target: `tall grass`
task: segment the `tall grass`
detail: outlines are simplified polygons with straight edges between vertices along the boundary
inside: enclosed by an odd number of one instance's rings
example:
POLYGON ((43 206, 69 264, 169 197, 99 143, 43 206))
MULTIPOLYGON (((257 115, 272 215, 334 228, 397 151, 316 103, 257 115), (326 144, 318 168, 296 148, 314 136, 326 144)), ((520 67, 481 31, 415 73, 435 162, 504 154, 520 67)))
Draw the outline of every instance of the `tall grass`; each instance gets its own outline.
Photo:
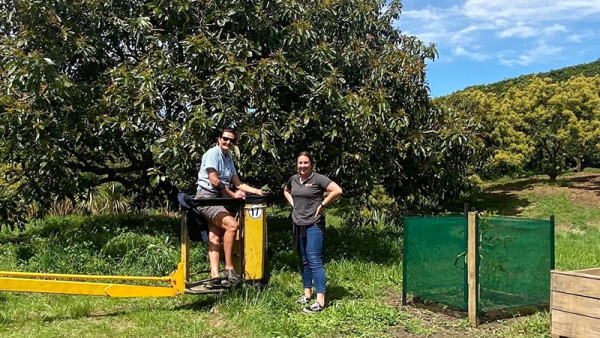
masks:
MULTIPOLYGON (((474 335, 512 337, 516 335, 531 336, 548 336, 549 313, 541 312, 531 316, 483 325, 481 332, 469 328, 464 317, 434 320, 428 310, 408 309, 399 306, 402 287, 402 231, 379 225, 359 228, 330 215, 326 233, 327 309, 322 313, 312 316, 301 313, 302 306, 294 302, 302 292, 299 258, 291 244, 287 211, 269 209, 268 225, 271 262, 271 278, 267 287, 247 286, 216 296, 186 296, 162 299, 115 299, 96 297, 33 294, 0 292, 0 336, 178 336, 201 337, 249 336, 256 337, 390 336, 417 335, 474 335)), ((179 220, 173 217, 123 214, 86 217, 82 216, 55 217, 29 224, 24 231, 0 231, 0 270, 10 270, 100 274, 119 274, 159 276, 169 273, 179 259, 178 244, 179 220)), ((567 270, 600 266, 600 230, 582 226, 573 231, 558 231, 556 239, 556 268, 567 270)), ((192 270, 203 270, 207 267, 206 245, 195 243, 191 251, 192 270)), ((541 200, 532 211, 545 218, 545 212, 552 211, 552 203, 541 200)))
POLYGON ((600 267, 600 230, 596 228, 589 228, 581 231, 571 232, 560 231, 556 233, 556 268, 560 270, 573 270, 600 267))
MULTIPOLYGON (((307 316, 301 312, 302 306, 294 302, 302 292, 299 258, 291 245, 287 213, 271 210, 268 222, 272 272, 268 287, 243 287, 218 296, 186 296, 169 299, 109 299, 80 296, 0 293, 0 335, 8 335, 145 335, 222 336, 238 335, 263 336, 314 336, 348 334, 363 336, 382 335, 389 326, 397 325, 405 317, 390 298, 398 299, 401 291, 401 232, 380 227, 359 229, 343 225, 340 219, 334 219, 327 233, 325 262, 328 275, 327 311, 317 316, 307 316)), ((98 274, 165 275, 173 268, 179 259, 178 242, 179 220, 175 218, 137 215, 85 216, 53 217, 30 224, 21 232, 3 232, 0 236, 0 269, 5 270, 98 274)), ((194 244, 191 253, 194 270, 207 269, 206 244, 194 244)))

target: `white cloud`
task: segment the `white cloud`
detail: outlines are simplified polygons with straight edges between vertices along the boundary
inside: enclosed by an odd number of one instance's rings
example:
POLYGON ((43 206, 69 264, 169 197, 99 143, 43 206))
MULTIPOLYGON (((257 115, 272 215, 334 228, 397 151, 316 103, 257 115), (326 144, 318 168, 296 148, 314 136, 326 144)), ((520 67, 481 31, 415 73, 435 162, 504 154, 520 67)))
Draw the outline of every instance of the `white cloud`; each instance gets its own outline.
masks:
POLYGON ((591 31, 582 31, 582 32, 571 34, 570 35, 566 37, 567 41, 575 43, 579 43, 585 40, 590 39, 596 39, 600 38, 600 32, 598 33, 591 31))
POLYGON ((465 49, 465 48, 461 47, 457 47, 453 50, 453 54, 457 56, 464 56, 472 59, 478 61, 484 61, 490 58, 489 57, 489 56, 483 53, 474 52, 470 52, 465 49))
POLYGON ((600 15, 600 1, 596 0, 551 1, 545 0, 467 0, 464 5, 464 12, 467 17, 477 20, 491 21, 502 20, 506 20, 510 22, 544 22, 558 20, 580 20, 586 18, 593 18, 600 15))
MULTIPOLYGON (((479 61, 492 59, 491 55, 504 65, 527 65, 546 62, 552 58, 560 57, 559 53, 567 49, 580 48, 582 44, 594 45, 600 36, 600 32, 591 32, 590 25, 595 28, 600 21, 600 0, 573 0, 569 1, 531 0, 460 0, 461 4, 446 8, 440 8, 430 5, 423 6, 421 0, 406 0, 415 3, 414 7, 420 9, 403 11, 397 25, 405 34, 414 35, 427 43, 435 43, 440 55, 440 60, 466 58, 479 61), (519 50, 522 46, 535 46, 520 52, 506 52, 507 49, 519 50), (558 45, 549 45, 546 41, 552 41, 558 45)), ((426 3, 436 3, 430 0, 426 3)))
POLYGON ((554 24, 551 26, 547 27, 543 30, 544 34, 548 36, 553 35, 556 33, 566 32, 567 30, 565 26, 558 24, 554 24))
POLYGON ((462 6, 455 6, 448 8, 435 8, 428 6, 419 10, 407 10, 402 12, 398 26, 404 29, 409 28, 407 32, 420 37, 424 34, 432 38, 438 38, 437 42, 448 37, 464 35, 466 29, 475 29, 479 31, 488 30, 496 30, 499 37, 518 37, 527 38, 537 35, 546 35, 566 31, 566 27, 558 22, 568 22, 590 20, 598 20, 600 16, 600 0, 594 0, 550 1, 546 0, 466 0, 462 6), (553 24, 548 27, 543 27, 549 23, 553 24))
POLYGON ((569 41, 575 43, 580 43, 585 37, 585 35, 583 34, 574 34, 570 35, 566 38, 568 42, 569 41))
POLYGON ((529 50, 515 58, 509 58, 499 57, 500 63, 507 66, 527 66, 537 61, 542 61, 547 58, 560 54, 564 49, 563 47, 555 46, 550 45, 544 41, 540 41, 535 48, 529 50))
POLYGON ((550 36, 562 32, 566 32, 566 27, 562 25, 558 24, 554 24, 548 27, 541 28, 536 28, 519 24, 519 25, 507 28, 499 32, 497 36, 501 38, 510 38, 514 37, 521 38, 529 38, 537 36, 550 36))
POLYGON ((420 39, 427 43, 445 41, 449 39, 455 30, 460 30, 459 26, 453 25, 448 19, 452 17, 456 12, 454 7, 450 9, 435 9, 430 7, 420 10, 411 10, 403 11, 397 26, 406 34, 415 35, 420 39))
POLYGON ((452 44, 462 45, 475 43, 477 41, 481 38, 481 33, 491 29, 491 27, 484 25, 472 25, 454 32, 450 32, 446 41, 452 44))
POLYGON ((517 37, 524 38, 532 37, 536 35, 536 31, 532 28, 527 26, 517 26, 515 27, 511 27, 504 30, 498 33, 498 37, 503 38, 517 37))
POLYGON ((428 22, 434 21, 434 22, 444 18, 445 15, 443 10, 429 7, 421 10, 411 10, 402 12, 402 16, 409 18, 413 17, 425 21, 430 21, 428 22))

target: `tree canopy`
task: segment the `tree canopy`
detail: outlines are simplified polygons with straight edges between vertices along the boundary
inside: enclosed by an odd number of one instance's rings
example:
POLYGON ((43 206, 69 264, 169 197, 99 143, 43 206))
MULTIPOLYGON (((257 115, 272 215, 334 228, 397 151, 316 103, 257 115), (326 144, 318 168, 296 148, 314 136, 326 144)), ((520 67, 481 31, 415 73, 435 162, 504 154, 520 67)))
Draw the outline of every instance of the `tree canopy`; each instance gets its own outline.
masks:
POLYGON ((475 89, 487 93, 503 94, 513 87, 516 87, 522 89, 529 84, 536 78, 549 78, 557 82, 564 82, 575 76, 580 76, 593 77, 600 74, 600 58, 598 60, 591 62, 562 68, 546 72, 542 72, 535 74, 529 74, 507 79, 486 85, 478 85, 465 88, 465 90, 475 89))
POLYGON ((487 93, 474 89, 470 89, 452 94, 438 101, 442 106, 460 111, 463 117, 474 116, 482 123, 488 147, 487 152, 491 158, 482 169, 484 174, 499 175, 514 173, 527 166, 539 169, 548 175, 552 181, 564 170, 567 160, 572 159, 577 165, 576 169, 581 169, 582 159, 586 156, 591 156, 598 152, 600 137, 600 76, 589 77, 577 76, 561 82, 548 78, 533 78, 529 84, 523 88, 513 87, 503 94, 487 93))
POLYGON ((317 159, 317 170, 334 178, 348 191, 359 195, 369 192, 374 184, 385 184, 387 190, 410 207, 434 206, 458 193, 468 183, 466 159, 477 144, 466 123, 455 119, 431 104, 425 79, 425 60, 435 58, 436 50, 413 37, 404 35, 392 25, 400 14, 401 2, 377 0, 339 0, 305 1, 285 0, 219 1, 175 0, 83 1, 8 0, 0 4, 0 162, 12 169, 2 171, 12 190, 0 197, 4 220, 13 219, 24 206, 35 201, 42 211, 52 197, 76 198, 95 186, 108 182, 120 182, 141 206, 173 200, 179 190, 193 192, 199 157, 215 140, 221 127, 236 126, 241 136, 235 161, 244 180, 257 185, 269 184, 277 190, 294 170, 294 154, 304 149, 314 152, 317 159))

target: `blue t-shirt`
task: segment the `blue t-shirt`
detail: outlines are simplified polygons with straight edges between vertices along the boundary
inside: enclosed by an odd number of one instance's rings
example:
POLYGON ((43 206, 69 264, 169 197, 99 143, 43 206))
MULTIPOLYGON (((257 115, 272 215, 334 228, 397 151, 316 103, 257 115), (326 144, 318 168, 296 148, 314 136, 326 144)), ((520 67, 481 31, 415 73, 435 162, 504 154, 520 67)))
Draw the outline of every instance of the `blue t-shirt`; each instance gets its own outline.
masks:
POLYGON ((197 191, 206 190, 217 192, 217 190, 213 188, 208 177, 208 173, 207 169, 211 168, 215 169, 221 182, 227 187, 229 187, 232 177, 237 174, 230 151, 225 156, 218 145, 216 145, 208 150, 202 157, 200 169, 198 173, 197 187, 197 191))

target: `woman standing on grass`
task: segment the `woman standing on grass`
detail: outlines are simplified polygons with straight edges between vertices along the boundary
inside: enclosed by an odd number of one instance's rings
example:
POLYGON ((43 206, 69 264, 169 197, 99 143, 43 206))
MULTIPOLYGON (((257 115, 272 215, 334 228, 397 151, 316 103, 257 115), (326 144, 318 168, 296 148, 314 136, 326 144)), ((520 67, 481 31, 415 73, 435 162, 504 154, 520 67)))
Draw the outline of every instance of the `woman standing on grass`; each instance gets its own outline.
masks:
POLYGON ((288 180, 284 192, 285 197, 292 208, 292 217, 295 231, 294 235, 299 243, 299 248, 303 266, 302 276, 304 295, 299 298, 298 302, 305 305, 311 301, 313 280, 317 294, 316 300, 313 304, 303 309, 304 312, 312 314, 322 311, 325 305, 326 277, 322 260, 324 244, 325 214, 325 206, 332 202, 342 194, 342 189, 334 182, 325 176, 313 172, 314 164, 314 159, 308 152, 304 151, 297 155, 297 168, 298 174, 294 175, 288 180), (330 193, 324 198, 325 191, 330 193))
MULTIPOLYGON (((240 181, 233 163, 231 152, 236 142, 237 132, 230 128, 224 128, 217 140, 217 144, 211 148, 202 156, 201 167, 198 174, 197 189, 197 197, 204 198, 224 197, 245 198, 245 192, 260 195, 264 195, 263 191, 254 188, 240 181), (234 192, 231 187, 231 183, 238 189, 234 192)), ((222 238, 225 258, 225 277, 233 284, 237 284, 240 280, 240 276, 234 271, 232 253, 234 240, 238 229, 238 223, 234 214, 224 207, 220 206, 206 206, 198 208, 209 224, 209 257, 211 278, 219 277, 220 244, 222 238)))

